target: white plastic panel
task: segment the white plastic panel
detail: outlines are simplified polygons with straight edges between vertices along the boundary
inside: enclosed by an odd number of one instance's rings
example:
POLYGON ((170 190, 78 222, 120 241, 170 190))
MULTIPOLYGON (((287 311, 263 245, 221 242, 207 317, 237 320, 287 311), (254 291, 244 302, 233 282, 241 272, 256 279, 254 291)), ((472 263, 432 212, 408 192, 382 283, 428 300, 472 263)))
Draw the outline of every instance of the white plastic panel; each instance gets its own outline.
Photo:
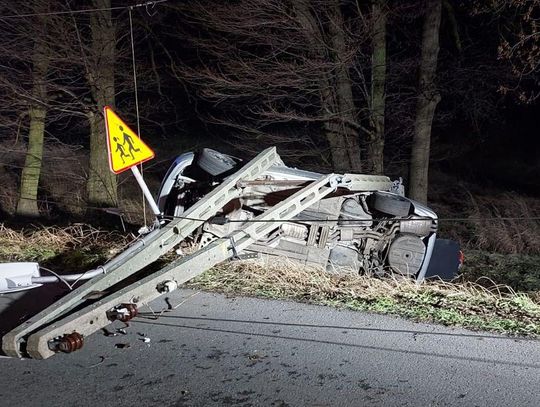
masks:
POLYGON ((32 281, 32 277, 39 277, 40 275, 38 263, 30 262, 22 262, 18 263, 0 263, 0 293, 2 294, 20 291, 38 287, 42 284, 34 284, 32 281))

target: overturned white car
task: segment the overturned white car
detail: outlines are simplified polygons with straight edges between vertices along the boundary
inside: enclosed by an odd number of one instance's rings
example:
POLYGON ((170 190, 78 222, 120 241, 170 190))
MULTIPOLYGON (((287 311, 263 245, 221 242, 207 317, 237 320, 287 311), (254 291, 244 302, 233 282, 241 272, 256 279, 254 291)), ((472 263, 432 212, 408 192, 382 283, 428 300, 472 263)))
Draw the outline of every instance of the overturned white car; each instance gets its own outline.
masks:
MULTIPOLYGON (((395 274, 413 277, 420 281, 426 277, 436 241, 437 215, 425 206, 403 196, 401 181, 392 181, 386 176, 351 174, 342 174, 343 180, 334 192, 288 221, 275 223, 275 229, 244 251, 244 256, 255 257, 285 257, 307 265, 324 266, 328 271, 345 270, 376 275, 395 274)), ((282 163, 270 167, 258 180, 242 182, 242 196, 223 205, 217 216, 197 230, 192 237, 201 248, 215 239, 226 236, 274 205, 289 197, 306 185, 320 178, 323 174, 288 167, 282 163)), ((162 183, 158 196, 158 206, 166 217, 181 217, 185 211, 208 193, 242 165, 240 159, 208 149, 197 152, 184 153, 174 161, 162 183)), ((457 261, 451 266, 457 269, 457 261)))

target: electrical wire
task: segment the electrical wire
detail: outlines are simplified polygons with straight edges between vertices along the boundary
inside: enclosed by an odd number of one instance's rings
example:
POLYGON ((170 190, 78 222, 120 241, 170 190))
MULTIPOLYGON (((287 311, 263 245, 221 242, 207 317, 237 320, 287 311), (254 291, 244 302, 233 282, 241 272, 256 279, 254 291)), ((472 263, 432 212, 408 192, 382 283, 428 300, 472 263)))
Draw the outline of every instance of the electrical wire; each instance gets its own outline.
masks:
MULTIPOLYGON (((137 79, 136 70, 136 66, 135 51, 133 30, 132 15, 132 10, 131 7, 128 11, 129 15, 130 37, 131 41, 132 63, 133 74, 134 88, 135 102, 136 112, 137 130, 137 134, 141 139, 140 124, 140 119, 138 97, 137 79)), ((147 226, 146 205, 144 193, 142 193, 143 218, 145 227, 147 226)), ((144 178, 143 163, 140 163, 140 169, 141 177, 144 178)))
POLYGON ((98 275, 106 273, 105 269, 101 266, 91 270, 88 270, 82 273, 64 275, 60 275, 53 271, 47 268, 40 266, 40 270, 43 270, 49 273, 53 274, 54 277, 41 276, 39 277, 32 277, 32 282, 37 284, 52 283, 59 281, 63 282, 71 291, 73 288, 79 281, 84 280, 88 280, 98 275), (70 285, 69 281, 73 281, 70 285))
MULTIPOLYGON (((529 217, 498 217, 493 216, 489 217, 440 217, 435 219, 428 217, 418 217, 414 218, 404 217, 400 217, 384 218, 385 221, 409 221, 434 220, 438 222, 461 222, 465 223, 470 222, 493 221, 540 221, 540 217, 535 216, 529 217)), ((305 218, 301 220, 290 220, 287 222, 296 223, 301 223, 307 221, 312 221, 321 223, 340 222, 345 223, 349 222, 374 221, 370 219, 361 220, 332 218, 327 219, 305 218)), ((242 220, 227 219, 223 218, 224 223, 261 223, 282 222, 280 221, 271 219, 261 220, 254 219, 242 220)), ((203 222, 211 222, 211 219, 205 219, 193 217, 177 215, 163 215, 161 219, 170 220, 180 219, 203 222)), ((66 203, 58 201, 52 200, 29 198, 24 199, 42 203, 55 204, 60 206, 75 207, 80 208, 80 205, 66 203)), ((129 210, 120 210, 119 216, 126 214, 136 215, 141 213, 139 211, 129 210)), ((111 208, 106 208, 88 205, 84 208, 105 211, 111 208)), ((0 194, 0 197, 13 199, 13 195, 0 194)), ((214 218, 214 223, 218 223, 222 220, 219 216, 214 218)))
POLYGON ((102 11, 125 10, 132 10, 136 8, 144 7, 148 8, 150 6, 154 7, 155 5, 171 1, 172 0, 155 0, 128 6, 118 6, 106 8, 81 9, 77 10, 61 11, 52 12, 36 13, 16 14, 3 16, 0 16, 0 20, 5 19, 11 19, 33 17, 44 16, 48 16, 70 14, 77 14, 98 12, 102 11))
POLYGON ((52 270, 49 269, 41 266, 38 267, 40 268, 38 269, 43 270, 54 275, 57 279, 65 284, 71 292, 73 289, 73 285, 70 285, 67 281, 67 280, 62 277, 58 274, 52 270))
MULTIPOLYGON (((442 218, 420 217, 416 217, 412 218, 408 217, 394 217, 381 219, 381 221, 418 221, 427 220, 451 222, 465 222, 488 221, 499 220, 506 221, 525 220, 540 221, 540 217, 487 217, 465 218, 442 218)), ((375 221, 380 219, 365 219, 360 220, 356 219, 349 219, 331 218, 327 219, 309 218, 304 218, 302 219, 292 219, 286 221, 293 223, 312 222, 329 223, 327 222, 358 223, 375 221)), ((259 220, 255 219, 242 220, 226 219, 224 223, 261 223, 284 222, 279 220, 269 219, 263 219, 259 220)), ((162 217, 169 220, 178 219, 184 219, 196 221, 209 222, 209 220, 178 216, 170 216, 166 215, 162 217)))

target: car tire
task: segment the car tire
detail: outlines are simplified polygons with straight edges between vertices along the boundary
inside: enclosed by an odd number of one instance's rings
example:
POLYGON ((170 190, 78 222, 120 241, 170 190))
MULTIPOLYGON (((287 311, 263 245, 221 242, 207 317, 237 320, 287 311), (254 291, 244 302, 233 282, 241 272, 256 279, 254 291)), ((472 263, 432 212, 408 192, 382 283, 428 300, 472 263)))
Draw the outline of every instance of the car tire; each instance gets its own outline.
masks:
POLYGON ((200 154, 197 161, 198 166, 213 176, 217 176, 230 170, 236 166, 236 163, 234 159, 224 154, 218 152, 212 149, 204 148, 200 154))

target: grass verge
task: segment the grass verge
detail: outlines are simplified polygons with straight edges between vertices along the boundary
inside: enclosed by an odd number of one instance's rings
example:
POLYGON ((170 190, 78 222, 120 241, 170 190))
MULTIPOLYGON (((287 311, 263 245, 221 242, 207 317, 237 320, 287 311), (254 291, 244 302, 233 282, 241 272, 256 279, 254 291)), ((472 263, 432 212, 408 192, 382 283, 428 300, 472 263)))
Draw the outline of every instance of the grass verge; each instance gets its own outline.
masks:
POLYGON ((45 227, 37 225, 32 225, 20 230, 15 230, 0 223, 0 262, 12 262, 27 261, 40 263, 40 265, 65 272, 76 272, 99 265, 120 251, 134 237, 123 235, 117 232, 102 231, 85 224, 75 224, 68 227, 45 227))
MULTIPOLYGON (((517 335, 540 336, 540 290, 527 294, 514 292, 521 288, 531 290, 538 281, 539 256, 511 257, 481 252, 477 252, 468 260, 460 283, 427 282, 419 286, 407 279, 382 279, 350 274, 331 274, 318 269, 304 267, 288 262, 277 263, 265 266, 252 262, 239 262, 225 263, 205 273, 188 283, 188 287, 238 295, 277 299, 284 299, 343 308, 397 315, 416 320, 517 335), (508 283, 513 287, 495 284, 508 283), (478 283, 465 281, 479 279, 478 283), (486 283, 493 287, 486 289, 486 283)), ((134 238, 114 232, 104 232, 87 225, 79 224, 65 228, 36 226, 17 231, 0 224, 0 262, 21 261, 35 261, 46 267, 62 272, 78 272, 101 264, 118 252, 134 238)))
POLYGON ((477 330, 486 330, 508 334, 530 336, 540 336, 540 305, 524 293, 512 293, 489 290, 475 283, 458 283, 430 282, 418 285, 407 279, 382 279, 350 274, 332 274, 314 268, 302 267, 285 262, 263 266, 257 263, 245 261, 223 264, 205 273, 188 283, 189 287, 229 294, 252 296, 275 299, 284 299, 349 309, 397 315, 420 321, 460 326, 477 330))
POLYGON ((477 250, 467 250, 465 264, 462 271, 461 281, 473 281, 487 287, 492 286, 496 284, 508 286, 515 291, 523 291, 540 293, 540 255, 508 254, 494 253, 477 250))

